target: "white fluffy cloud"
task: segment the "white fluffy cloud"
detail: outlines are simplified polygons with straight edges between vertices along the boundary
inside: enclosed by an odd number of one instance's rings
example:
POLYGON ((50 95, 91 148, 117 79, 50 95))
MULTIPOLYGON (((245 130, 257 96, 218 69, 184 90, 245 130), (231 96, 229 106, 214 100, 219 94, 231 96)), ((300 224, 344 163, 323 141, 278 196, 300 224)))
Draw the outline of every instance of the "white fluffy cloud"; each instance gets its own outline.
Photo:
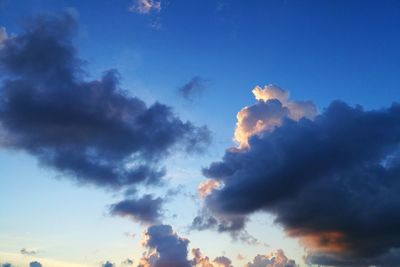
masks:
POLYGON ((317 114, 316 106, 310 101, 294 101, 290 99, 289 92, 274 85, 267 85, 263 88, 256 86, 252 91, 257 101, 258 102, 250 106, 247 106, 238 112, 237 117, 237 121, 234 138, 239 144, 239 148, 243 149, 248 147, 248 141, 251 136, 259 134, 262 132, 271 131, 276 127, 281 125, 283 119, 286 117, 297 121, 304 117, 306 118, 313 119, 317 114))

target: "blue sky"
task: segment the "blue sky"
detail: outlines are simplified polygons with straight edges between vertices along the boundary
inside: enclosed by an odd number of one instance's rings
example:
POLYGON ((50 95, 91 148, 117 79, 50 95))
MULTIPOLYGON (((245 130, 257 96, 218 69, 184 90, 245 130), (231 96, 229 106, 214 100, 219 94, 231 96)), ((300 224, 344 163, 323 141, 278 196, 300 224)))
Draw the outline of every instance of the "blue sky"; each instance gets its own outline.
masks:
MULTIPOLYGON (((96 79, 107 69, 115 68, 120 71, 121 85, 128 95, 137 96, 149 105, 157 101, 172 107, 179 117, 199 125, 207 125, 214 140, 204 153, 193 155, 177 152, 167 157, 162 164, 166 166, 168 185, 158 188, 141 187, 140 192, 152 192, 163 197, 170 188, 182 188, 178 194, 166 202, 163 222, 171 224, 180 235, 190 238, 190 247, 200 247, 211 259, 223 254, 230 258, 235 266, 242 266, 258 254, 263 254, 283 248, 287 256, 303 266, 304 246, 295 238, 287 237, 282 225, 273 224, 274 215, 259 210, 252 214, 246 230, 260 241, 258 245, 250 245, 233 239, 226 233, 189 231, 189 227, 203 201, 195 196, 198 184, 206 179, 200 171, 212 162, 220 160, 227 148, 237 146, 233 139, 237 114, 242 108, 257 103, 250 91, 256 86, 274 84, 290 92, 290 99, 313 101, 320 113, 334 100, 342 100, 353 106, 359 104, 368 109, 379 109, 399 101, 400 65, 400 1, 303 1, 283 0, 275 1, 161 0, 159 9, 142 12, 129 10, 138 2, 131 0, 75 1, 15 0, 2 0, 0 4, 0 25, 6 29, 9 38, 20 35, 28 18, 43 13, 58 14, 62 12, 72 13, 80 27, 72 39, 80 58, 84 59, 88 79, 96 79), (204 89, 192 102, 180 97, 178 90, 196 76, 203 77, 204 89), (245 256, 244 260, 237 260, 238 253, 245 256)), ((110 216, 107 211, 110 205, 123 197, 123 192, 76 184, 56 171, 44 167, 38 159, 23 150, 0 149, 0 262, 10 262, 19 267, 37 259, 45 266, 71 266, 72 262, 80 266, 98 266, 107 259, 118 264, 127 258, 135 259, 135 265, 142 255, 143 249, 140 244, 145 225, 125 218, 110 216), (22 247, 34 251, 35 255, 21 255, 22 247), (136 234, 133 240, 126 233, 136 234)))

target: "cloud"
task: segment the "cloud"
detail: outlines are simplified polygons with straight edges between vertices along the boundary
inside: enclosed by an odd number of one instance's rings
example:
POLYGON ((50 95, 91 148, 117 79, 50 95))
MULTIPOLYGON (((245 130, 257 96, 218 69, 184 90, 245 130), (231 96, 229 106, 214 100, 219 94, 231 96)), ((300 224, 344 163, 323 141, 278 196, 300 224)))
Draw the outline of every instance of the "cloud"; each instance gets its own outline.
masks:
POLYGON ((191 261, 192 266, 199 267, 214 267, 211 260, 207 256, 203 256, 201 251, 199 248, 195 248, 191 251, 193 258, 191 261))
POLYGON ((159 222, 162 216, 161 210, 164 199, 160 197, 155 197, 150 194, 146 194, 139 198, 132 198, 126 199, 110 206, 110 212, 112 215, 116 215, 124 217, 129 217, 136 221, 146 224, 156 223, 159 222))
POLYGON ((132 5, 129 9, 130 13, 131 12, 142 14, 148 14, 152 12, 154 12, 159 13, 161 10, 161 1, 155 0, 134 0, 134 2, 132 5))
POLYGON ((253 261, 246 264, 245 267, 266 267, 264 266, 271 267, 296 267, 299 265, 296 265, 295 261, 287 258, 283 251, 284 250, 279 249, 274 253, 269 254, 271 255, 257 255, 253 260, 253 261))
POLYGON ((232 263, 230 259, 224 256, 219 256, 214 259, 215 260, 210 260, 210 258, 206 256, 203 256, 199 248, 196 248, 192 249, 192 254, 193 258, 191 261, 192 266, 195 267, 234 267, 230 264, 232 263))
POLYGON ((237 258, 236 256, 237 260, 241 261, 245 259, 245 257, 241 254, 239 254, 241 253, 237 254, 237 258))
POLYGON ((210 194, 212 191, 220 186, 220 183, 216 180, 211 179, 207 179, 206 181, 200 183, 198 187, 198 194, 203 198, 210 194))
POLYGON ((127 259, 122 262, 121 265, 124 266, 132 266, 134 262, 132 259, 127 258, 127 259))
POLYGON ((136 236, 136 234, 134 233, 128 232, 124 232, 124 235, 130 239, 134 239, 136 236))
POLYGON ((195 76, 191 78, 192 79, 182 86, 178 88, 178 93, 185 99, 191 101, 193 101, 195 97, 197 97, 202 94, 206 87, 206 80, 199 76, 195 76))
POLYGON ((214 259, 214 264, 215 262, 216 267, 234 267, 230 264, 232 263, 230 259, 224 256, 219 256, 214 259))
MULTIPOLYGON (((309 253, 308 259, 311 263, 338 266, 357 266, 367 262, 371 265, 388 266, 385 262, 391 262, 392 266, 400 265, 399 249, 400 245, 400 214, 394 211, 400 210, 400 183, 398 178, 400 174, 400 104, 393 104, 389 107, 376 110, 365 110, 360 106, 352 107, 340 101, 333 101, 323 112, 312 119, 305 115, 300 119, 291 117, 289 112, 274 128, 267 128, 249 136, 247 149, 228 149, 220 162, 213 163, 203 171, 204 175, 219 182, 221 186, 213 190, 205 199, 205 212, 195 219, 200 226, 220 225, 222 220, 225 225, 235 224, 237 227, 228 230, 238 231, 244 227, 248 216, 255 212, 264 211, 274 215, 276 223, 282 226, 289 236, 298 238, 309 253)), ((277 94, 275 99, 269 99, 264 103, 269 105, 271 100, 279 110, 285 105, 279 99, 286 98, 282 91, 272 92, 277 94)))
POLYGON ((42 264, 41 263, 37 261, 32 261, 34 262, 30 262, 29 267, 42 267, 42 264))
POLYGON ((23 247, 20 251, 21 254, 26 255, 36 255, 37 251, 33 250, 29 250, 24 248, 23 247))
POLYGON ((8 38, 8 35, 5 27, 0 26, 0 48, 2 47, 2 43, 8 38))
POLYGON ((116 70, 108 70, 99 80, 85 80, 84 62, 77 55, 76 49, 73 45, 73 39, 77 26, 74 17, 67 13, 56 16, 43 15, 32 18, 24 32, 7 40, 0 52, 0 68, 2 72, 3 83, 0 95, 0 110, 1 146, 10 149, 26 151, 37 158, 41 165, 48 167, 82 184, 90 184, 110 188, 118 188, 140 184, 158 184, 165 173, 159 162, 174 150, 179 149, 190 153, 202 151, 210 141, 210 131, 205 127, 196 127, 190 122, 185 122, 175 115, 171 108, 158 102, 148 106, 139 98, 130 96, 119 87, 119 76, 116 70))
POLYGON ((112 263, 108 261, 105 262, 100 265, 103 267, 114 267, 116 266, 112 263))
POLYGON ((215 230, 221 233, 229 233, 234 241, 240 241, 249 245, 261 245, 257 238, 248 233, 244 228, 247 220, 245 216, 241 215, 221 214, 213 213, 206 207, 202 207, 200 210, 198 215, 194 218, 190 227, 191 230, 215 230))
MULTIPOLYGON (((143 255, 138 267, 223 267, 233 267, 232 262, 227 256, 220 256, 216 257, 212 260, 207 256, 203 254, 199 248, 193 248, 191 251, 191 259, 188 261, 188 250, 189 240, 181 237, 176 233, 175 233, 170 225, 153 225, 148 228, 145 234, 145 239, 142 244, 148 249, 143 255)), ((268 255, 258 255, 254 258, 253 262, 249 262, 245 267, 266 267, 297 267, 294 260, 287 259, 283 250, 279 250, 268 255)), ((244 257, 239 254, 238 259, 243 261, 244 257)))
POLYGON ((286 91, 274 85, 266 85, 263 89, 257 85, 252 91, 257 101, 257 103, 253 105, 244 107, 237 115, 237 121, 234 138, 239 144, 239 148, 243 149, 248 147, 249 138, 255 135, 263 133, 267 131, 269 132, 273 130, 281 124, 284 118, 288 117, 297 121, 303 117, 311 119, 315 117, 317 113, 317 109, 313 103, 309 101, 294 101, 289 99, 289 93, 286 91))
POLYGON ((139 266, 148 267, 190 267, 191 265, 190 261, 187 259, 188 249, 189 240, 184 238, 179 237, 173 230, 170 225, 153 225, 148 228, 145 235, 146 239, 143 245, 148 248, 148 252, 144 254, 144 255, 140 262, 139 266))

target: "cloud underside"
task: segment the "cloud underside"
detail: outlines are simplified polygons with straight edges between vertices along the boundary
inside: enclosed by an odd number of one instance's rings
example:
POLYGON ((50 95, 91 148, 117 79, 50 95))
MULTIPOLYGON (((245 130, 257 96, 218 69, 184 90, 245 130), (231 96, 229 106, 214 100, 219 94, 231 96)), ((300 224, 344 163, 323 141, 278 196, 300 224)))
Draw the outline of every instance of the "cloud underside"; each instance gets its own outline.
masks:
MULTIPOLYGON (((0 51, 1 86, 0 91, 0 148, 24 151, 38 159, 39 163, 80 184, 88 184, 110 189, 118 189, 143 185, 158 185, 165 174, 161 161, 173 151, 181 150, 189 153, 202 151, 210 141, 210 131, 205 127, 198 127, 187 121, 182 121, 169 106, 159 103, 155 103, 149 106, 140 99, 129 95, 119 87, 119 73, 115 70, 107 70, 101 78, 94 80, 87 80, 84 68, 85 62, 78 57, 73 41, 76 32, 77 24, 73 16, 68 13, 57 15, 40 15, 30 19, 24 31, 15 36, 7 38, 4 30, 0 31, 2 37, 0 51)), ((141 213, 135 217, 141 219, 141 213)))
MULTIPOLYGON (((265 211, 276 216, 275 222, 281 225, 289 236, 298 238, 308 250, 307 262, 336 266, 363 266, 367 265, 388 266, 400 266, 400 230, 399 226, 400 190, 400 105, 394 104, 388 108, 368 111, 359 106, 353 108, 340 101, 333 102, 320 115, 296 117, 275 115, 285 110, 284 103, 273 96, 265 100, 258 98, 258 102, 246 109, 257 109, 261 112, 249 113, 248 121, 261 120, 267 122, 272 118, 278 118, 272 127, 266 127, 248 135, 244 146, 227 150, 222 160, 214 163, 203 170, 204 175, 220 184, 205 196, 206 216, 203 214, 195 219, 194 226, 200 229, 226 225, 237 225, 231 231, 237 231, 244 226, 249 215, 258 211, 265 211), (260 111, 257 106, 269 106, 260 111)), ((286 107, 286 115, 290 113, 290 108, 286 107)))

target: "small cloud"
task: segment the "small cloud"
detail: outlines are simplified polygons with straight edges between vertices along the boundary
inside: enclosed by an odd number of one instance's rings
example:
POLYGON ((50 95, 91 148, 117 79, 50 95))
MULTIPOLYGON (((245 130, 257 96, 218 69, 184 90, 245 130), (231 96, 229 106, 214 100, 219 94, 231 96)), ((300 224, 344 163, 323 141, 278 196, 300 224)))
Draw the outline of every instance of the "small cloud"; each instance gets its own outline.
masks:
POLYGON ((163 198, 159 197, 155 197, 150 194, 146 194, 140 198, 135 198, 125 199, 115 204, 111 205, 110 211, 111 215, 116 215, 124 217, 129 217, 136 221, 144 224, 148 224, 158 222, 162 216, 162 210, 163 198))
POLYGON ((142 14, 148 14, 154 12, 159 13, 161 10, 161 1, 153 0, 135 0, 131 7, 129 9, 130 12, 142 14))
POLYGON ((239 253, 236 258, 237 258, 237 260, 241 261, 245 259, 245 257, 241 254, 239 253))
POLYGON ((101 266, 102 267, 114 267, 116 266, 112 263, 108 261, 104 262, 101 266))
POLYGON ((203 93, 206 88, 206 83, 207 81, 203 78, 199 76, 193 76, 190 81, 189 81, 180 87, 178 89, 178 93, 185 99, 189 101, 193 101, 195 97, 199 96, 203 93))
POLYGON ((125 232, 124 235, 129 238, 132 239, 133 239, 137 236, 136 235, 135 233, 125 232))
POLYGON ((121 265, 124 266, 132 266, 134 261, 131 259, 128 258, 122 262, 121 265))
POLYGON ((37 261, 32 261, 34 262, 30 262, 29 267, 42 267, 42 264, 41 263, 37 261))
POLYGON ((21 254, 26 255, 31 255, 29 256, 36 255, 37 253, 37 251, 33 250, 29 250, 25 248, 22 248, 20 251, 21 254))

